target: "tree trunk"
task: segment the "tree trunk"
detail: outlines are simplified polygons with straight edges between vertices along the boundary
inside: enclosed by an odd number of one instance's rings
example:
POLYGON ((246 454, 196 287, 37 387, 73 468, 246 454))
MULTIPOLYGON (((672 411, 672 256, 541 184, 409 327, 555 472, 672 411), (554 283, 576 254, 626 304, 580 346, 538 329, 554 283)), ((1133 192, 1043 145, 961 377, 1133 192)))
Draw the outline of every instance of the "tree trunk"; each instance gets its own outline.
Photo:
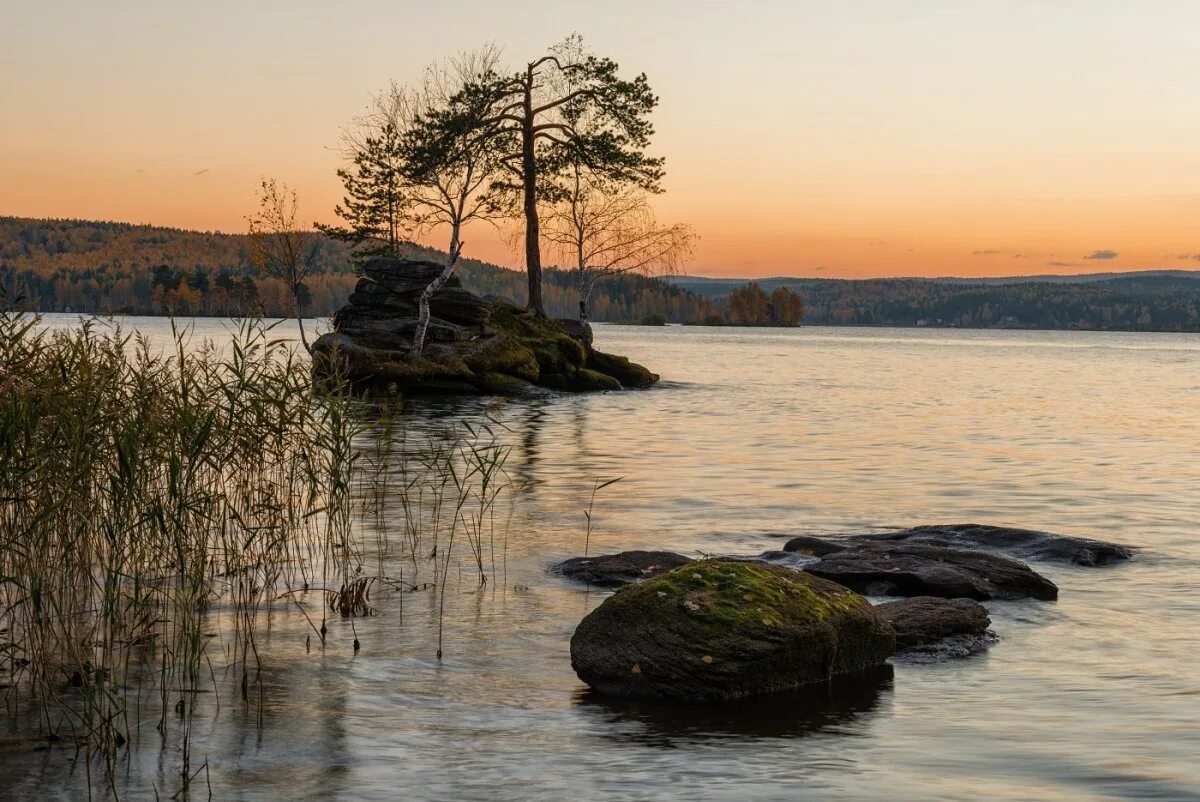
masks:
POLYGON ((542 293, 542 269, 540 255, 540 234, 537 201, 537 183, 532 91, 533 85, 533 73, 530 67, 525 88, 524 117, 522 128, 522 157, 526 262, 528 285, 528 298, 527 307, 540 315, 545 315, 542 293))
POLYGON ((461 252, 461 245, 459 241, 460 228, 456 223, 452 230, 451 243, 445 266, 436 278, 425 287, 419 299, 419 309, 418 322, 414 334, 410 354, 410 358, 414 359, 422 355, 430 319, 430 302, 433 296, 450 279, 461 252))
POLYGON ((306 352, 311 354, 312 350, 307 340, 303 322, 302 312, 300 304, 298 288, 293 287, 292 294, 294 313, 298 324, 301 342, 306 352))

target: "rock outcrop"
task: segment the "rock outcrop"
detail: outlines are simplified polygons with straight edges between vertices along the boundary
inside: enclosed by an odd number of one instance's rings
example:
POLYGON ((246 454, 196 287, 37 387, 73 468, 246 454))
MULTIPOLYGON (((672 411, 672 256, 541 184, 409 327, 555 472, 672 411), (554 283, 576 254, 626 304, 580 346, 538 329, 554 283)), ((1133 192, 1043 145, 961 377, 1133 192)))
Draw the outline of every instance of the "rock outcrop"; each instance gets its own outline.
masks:
POLYGON ((580 678, 598 692, 615 695, 720 700, 788 690, 881 665, 894 651, 894 631, 863 597, 829 581, 779 566, 727 560, 703 560, 619 590, 583 619, 571 640, 572 664, 580 678))
POLYGON ((896 636, 897 653, 942 653, 948 656, 963 656, 985 650, 993 638, 989 632, 990 618, 986 609, 979 603, 969 599, 950 599, 921 596, 881 604, 875 607, 876 612, 893 626, 896 636))
POLYGON ((874 596, 931 596, 980 600, 1032 598, 1042 600, 1057 599, 1057 586, 1024 563, 1006 556, 985 551, 951 548, 921 543, 877 541, 860 541, 847 548, 827 554, 804 570, 862 593, 874 596))
POLYGON ((555 565, 552 570, 568 578, 601 587, 620 587, 665 573, 690 562, 689 558, 673 552, 632 550, 608 555, 571 558, 555 565))
POLYGON ((598 352, 592 347, 590 329, 576 321, 552 321, 499 300, 485 300, 463 289, 457 277, 452 277, 430 300, 431 317, 424 354, 414 358, 411 353, 420 295, 443 267, 435 262, 377 258, 366 263, 349 303, 334 316, 334 331, 322 336, 314 343, 314 373, 318 379, 338 375, 362 389, 395 393, 459 393, 517 395, 538 392, 538 388, 574 392, 644 388, 659 380, 657 375, 623 358, 598 352))

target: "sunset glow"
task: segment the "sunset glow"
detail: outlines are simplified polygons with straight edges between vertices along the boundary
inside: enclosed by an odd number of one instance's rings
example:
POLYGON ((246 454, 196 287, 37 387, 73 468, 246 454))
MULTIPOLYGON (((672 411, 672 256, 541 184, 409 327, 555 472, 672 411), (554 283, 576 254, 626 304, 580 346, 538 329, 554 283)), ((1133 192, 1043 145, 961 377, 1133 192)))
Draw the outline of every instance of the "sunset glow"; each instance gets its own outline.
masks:
MULTIPOLYGON (((660 98, 654 151, 667 157, 667 191, 657 204, 662 220, 691 222, 702 237, 689 273, 718 276, 1002 275, 1200 267, 1200 86, 1199 7, 1187 2, 846 2, 564 4, 554 16, 520 3, 394 4, 293 2, 204 4, 40 2, 7 3, 0 55, 0 215, 125 220, 188 228, 243 231, 260 176, 275 176, 297 187, 306 217, 328 222, 340 197, 338 133, 389 80, 408 81, 444 53, 495 41, 514 66, 576 29, 629 72, 645 71, 660 98)), ((468 256, 519 267, 520 258, 495 231, 478 224, 466 234, 468 256)))

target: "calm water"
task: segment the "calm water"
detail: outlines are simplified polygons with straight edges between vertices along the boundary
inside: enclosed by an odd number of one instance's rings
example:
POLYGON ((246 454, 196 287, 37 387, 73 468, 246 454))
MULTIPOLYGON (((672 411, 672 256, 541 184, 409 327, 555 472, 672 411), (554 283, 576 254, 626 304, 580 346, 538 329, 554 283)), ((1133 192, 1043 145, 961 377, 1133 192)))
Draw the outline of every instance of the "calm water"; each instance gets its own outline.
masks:
MULTIPOLYGON (((232 695, 200 721, 193 753, 209 760, 214 798, 515 800, 822 799, 1200 799, 1200 336, 1177 335, 828 329, 772 330, 599 327, 597 344, 655 367, 665 382, 652 391, 545 400, 414 405, 415 426, 451 412, 477 417, 486 408, 508 426, 509 472, 526 486, 516 501, 505 578, 481 594, 466 580, 448 593, 446 659, 433 660, 431 593, 381 599, 381 616, 356 621, 363 651, 352 655, 348 625, 336 621, 326 652, 305 654, 303 626, 280 614, 268 636, 270 674, 265 728, 260 733, 232 695), (934 664, 896 663, 893 676, 852 694, 709 709, 610 704, 589 697, 569 666, 568 640, 579 619, 604 597, 545 574, 547 565, 583 551, 584 509, 596 479, 625 478, 599 495, 590 549, 665 548, 691 553, 755 553, 798 533, 835 533, 923 523, 972 521, 1041 528, 1132 543, 1143 548, 1133 563, 1101 570, 1036 565, 1062 589, 1058 603, 989 603, 999 642, 983 657, 934 664)), ((35 752, 12 741, 0 744, 0 798, 75 798, 83 787, 83 768, 62 752, 35 752)), ((152 787, 173 788, 173 753, 163 753, 151 723, 120 780, 128 798, 153 798, 152 787)), ((198 333, 221 334, 221 324, 205 321, 198 333)), ((163 333, 162 321, 140 320, 138 326, 163 333)))

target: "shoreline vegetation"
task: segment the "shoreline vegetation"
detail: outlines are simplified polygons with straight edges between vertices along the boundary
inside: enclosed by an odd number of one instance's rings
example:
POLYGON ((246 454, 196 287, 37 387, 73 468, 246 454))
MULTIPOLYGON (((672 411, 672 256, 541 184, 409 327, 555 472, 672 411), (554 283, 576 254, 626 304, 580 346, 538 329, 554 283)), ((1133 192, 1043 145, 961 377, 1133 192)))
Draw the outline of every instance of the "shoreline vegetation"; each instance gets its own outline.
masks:
MULTIPOLYGON (((259 649, 260 635, 280 613, 291 611, 307 622, 307 652, 360 650, 354 619, 375 614, 381 598, 412 593, 426 594, 443 611, 448 585, 503 586, 513 482, 504 470, 509 451, 489 429, 451 420, 432 431, 410 432, 393 407, 365 404, 339 380, 313 384, 309 366, 272 326, 248 320, 226 348, 190 342, 187 329, 175 329, 173 347, 161 352, 139 335, 93 321, 63 332, 39 328, 37 316, 0 312, 0 620, 0 703, 14 722, 22 717, 42 741, 81 751, 92 794, 117 797, 121 750, 159 741, 176 762, 173 795, 201 782, 208 766, 192 759, 191 734, 195 722, 227 703, 261 727, 272 657, 259 649), (329 627, 336 618, 351 626, 329 627)), ((443 656, 442 611, 428 651, 443 656)))
MULTIPOLYGON (((122 223, 0 217, 0 289, 29 301, 30 312, 197 317, 290 316, 291 304, 281 284, 260 274, 250 260, 247 236, 122 223)), ((929 328, 1183 332, 1200 332, 1200 273, 1152 273, 1021 281, 1015 277, 1000 285, 929 279, 786 279, 787 286, 804 301, 802 324, 854 327, 916 327, 923 320, 929 328)), ((727 289, 721 285, 700 295, 688 282, 625 274, 599 284, 592 294, 592 321, 636 325, 662 317, 670 324, 701 325, 728 322, 727 289)), ((306 284, 311 317, 331 316, 346 302, 358 277, 345 244, 323 239, 320 255, 306 284)), ((463 257, 456 268, 464 286, 475 293, 524 301, 525 273, 463 257)), ((569 272, 547 267, 543 290, 549 316, 572 317, 577 307, 569 272)), ((406 253, 412 258, 445 259, 436 249, 410 245, 406 253)), ((759 284, 769 294, 780 280, 762 280, 759 284)))

